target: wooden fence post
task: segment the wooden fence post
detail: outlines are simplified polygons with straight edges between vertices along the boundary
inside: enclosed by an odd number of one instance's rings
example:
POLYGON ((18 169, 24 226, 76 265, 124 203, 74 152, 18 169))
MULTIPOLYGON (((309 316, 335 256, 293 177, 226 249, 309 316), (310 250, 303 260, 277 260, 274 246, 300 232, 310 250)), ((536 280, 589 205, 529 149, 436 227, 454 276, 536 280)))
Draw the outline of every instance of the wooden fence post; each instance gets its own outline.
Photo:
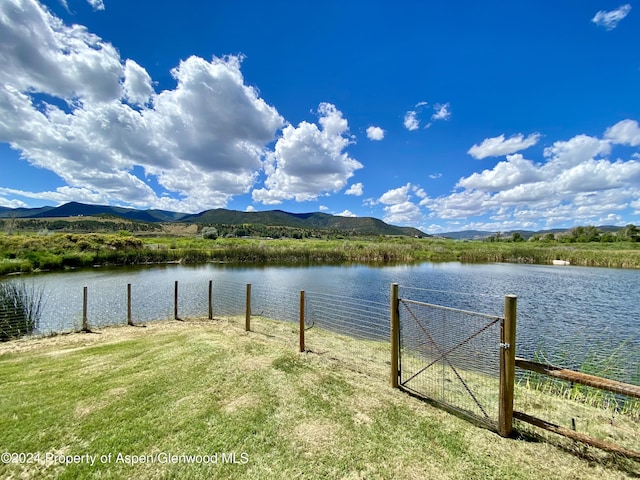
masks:
POLYGON ((299 317, 299 352, 305 352, 305 292, 303 289, 300 293, 300 301, 299 306, 300 310, 299 317))
POLYGON ((134 325, 132 319, 132 296, 131 283, 127 283, 127 322, 129 326, 133 326, 134 325))
POLYGON ((178 282, 176 279, 175 283, 174 292, 174 319, 177 320, 182 320, 179 318, 178 311, 178 293, 179 291, 178 282))
POLYGON ((391 367, 390 376, 391 386, 398 389, 399 372, 399 302, 398 283, 391 283, 390 320, 390 333, 391 355, 391 367))
POLYGON ((213 319, 213 284, 212 280, 209 281, 208 292, 208 319, 211 320, 213 319))
POLYGON ((82 327, 82 331, 85 332, 89 332, 88 319, 87 313, 88 307, 88 287, 84 286, 86 287, 83 287, 83 310, 82 327))
POLYGON ((506 437, 510 436, 512 432, 515 377, 516 337, 516 325, 517 297, 514 295, 506 295, 504 303, 504 323, 501 332, 500 355, 500 373, 498 427, 498 432, 501 436, 506 437))
POLYGON ((246 292, 245 315, 245 331, 250 331, 251 311, 251 284, 246 284, 246 292))

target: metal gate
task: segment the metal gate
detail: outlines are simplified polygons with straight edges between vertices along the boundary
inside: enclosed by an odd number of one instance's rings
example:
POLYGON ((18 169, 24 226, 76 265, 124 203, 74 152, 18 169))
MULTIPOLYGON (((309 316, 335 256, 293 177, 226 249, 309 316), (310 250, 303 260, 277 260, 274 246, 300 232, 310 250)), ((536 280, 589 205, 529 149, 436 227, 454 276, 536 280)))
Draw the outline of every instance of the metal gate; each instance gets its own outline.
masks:
POLYGON ((493 428, 497 425, 499 412, 500 382, 500 349, 506 345, 501 343, 501 332, 505 318, 399 298, 398 306, 399 320, 399 386, 410 392, 493 428))

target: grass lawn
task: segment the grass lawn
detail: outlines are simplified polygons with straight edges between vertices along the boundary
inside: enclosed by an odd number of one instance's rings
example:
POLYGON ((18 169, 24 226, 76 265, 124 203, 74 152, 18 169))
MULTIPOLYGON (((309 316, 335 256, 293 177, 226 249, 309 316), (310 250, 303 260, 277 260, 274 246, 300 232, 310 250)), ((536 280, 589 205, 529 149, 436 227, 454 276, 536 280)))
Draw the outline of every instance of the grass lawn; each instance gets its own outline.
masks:
POLYGON ((640 475, 640 464, 576 445, 537 441, 531 437, 507 440, 390 387, 384 365, 356 369, 346 368, 344 360, 330 353, 340 344, 334 335, 328 348, 322 348, 320 335, 315 337, 311 352, 296 353, 297 326, 285 323, 261 324, 258 333, 243 331, 240 323, 223 321, 155 322, 144 327, 112 327, 96 332, 0 343, 0 451, 30 454, 24 462, 0 463, 0 478, 136 478, 359 479, 508 479, 615 479, 640 475), (77 463, 66 465, 60 459, 78 454, 77 463), (132 464, 144 459, 157 462, 132 464))

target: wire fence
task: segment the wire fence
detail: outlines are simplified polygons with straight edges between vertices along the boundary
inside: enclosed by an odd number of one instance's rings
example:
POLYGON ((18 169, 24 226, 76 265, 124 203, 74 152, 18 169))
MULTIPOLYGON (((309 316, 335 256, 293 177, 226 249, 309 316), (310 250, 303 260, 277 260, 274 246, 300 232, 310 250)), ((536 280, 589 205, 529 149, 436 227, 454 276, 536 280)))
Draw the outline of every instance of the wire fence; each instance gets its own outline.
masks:
MULTIPOLYGON (((534 292, 518 296, 518 319, 516 348, 517 356, 627 383, 640 384, 640 339, 637 326, 638 314, 629 314, 623 323, 606 321, 607 315, 598 310, 580 313, 579 317, 571 313, 571 303, 559 304, 547 302, 534 292)), ((423 302, 498 316, 503 314, 504 296, 483 290, 470 292, 411 287, 400 285, 400 297, 423 302)), ((518 371, 518 382, 524 382, 538 378, 537 373, 518 371)), ((563 382, 549 379, 560 387, 563 382)))
POLYGON ((326 354, 341 363, 362 372, 374 369, 388 373, 390 354, 389 304, 321 292, 305 292, 305 342, 306 348, 317 353, 326 354))
MULTIPOLYGON (((596 328, 587 323, 566 318, 559 329, 557 321, 540 321, 540 313, 553 315, 553 306, 535 303, 526 295, 519 299, 517 349, 518 356, 628 383, 638 384, 640 380, 640 341, 635 333, 616 327, 596 328)), ((175 282, 166 277, 160 282, 157 278, 145 277, 131 284, 130 301, 127 292, 127 285, 89 285, 86 316, 88 325, 97 328, 105 326, 173 319, 175 315, 175 282)), ((340 291, 307 292, 306 329, 316 325, 360 341, 388 341, 388 298, 378 300, 345 297, 340 291)), ((47 335, 81 330, 84 324, 83 299, 81 288, 76 290, 49 288, 38 300, 40 319, 25 320, 25 307, 15 308, 4 304, 0 320, 0 338, 5 339, 25 335, 47 335)), ((216 282, 211 286, 200 278, 180 280, 178 295, 177 316, 182 318, 209 317, 209 289, 212 288, 213 315, 217 318, 232 318, 243 323, 245 314, 246 284, 232 281, 216 282)), ((435 305, 444 305, 462 310, 483 312, 497 316, 502 314, 503 296, 484 291, 466 292, 400 286, 400 297, 435 305)), ((251 296, 251 316, 296 323, 299 318, 299 291, 292 288, 255 284, 251 296)), ((518 371, 518 382, 540 383, 540 377, 535 373, 518 371)), ((560 390, 567 385, 559 380, 546 379, 546 388, 560 390)), ((0 285, 9 286, 21 283, 13 281, 2 281, 0 285)), ((261 322, 254 322, 254 330, 259 331, 261 322)), ((34 287, 22 284, 22 290, 34 287)))
POLYGON ((246 306, 245 295, 246 289, 246 285, 238 282, 225 282, 221 283, 216 283, 212 285, 212 312, 213 318, 217 318, 231 320, 236 320, 239 322, 240 317, 244 318, 246 306))
POLYGON ((0 341, 5 341, 14 338, 31 334, 37 328, 42 306, 42 290, 36 290, 35 287, 29 287, 22 283, 0 283, 0 341))
MULTIPOLYGON (((336 362, 341 366, 381 378, 389 374, 391 363, 390 298, 380 301, 351 297, 335 291, 302 291, 275 285, 251 285, 233 281, 216 282, 189 279, 185 281, 149 281, 106 288, 85 288, 84 292, 63 290, 46 293, 62 296, 54 300, 55 312, 48 305, 49 298, 36 289, 17 282, 0 282, 0 340, 30 335, 46 335, 114 325, 138 324, 152 321, 196 318, 228 321, 240 328, 279 339, 290 344, 298 344, 302 317, 305 350, 336 362)), ((400 319, 400 382, 405 389, 421 394, 449 407, 472 415, 481 421, 495 425, 498 410, 500 333, 504 297, 492 294, 468 295, 460 292, 402 287, 399 303, 400 319)), ((602 427, 594 434, 623 439, 628 448, 640 450, 639 405, 637 400, 525 371, 518 371, 518 387, 515 393, 515 405, 577 431, 583 429, 582 405, 604 405, 602 427), (560 408, 559 396, 574 402, 569 408, 560 408)), ((638 385, 640 370, 636 344, 623 342, 618 348, 609 350, 603 365, 600 352, 592 357, 582 338, 579 357, 563 354, 563 348, 531 348, 531 331, 519 328, 517 350, 519 356, 638 385)), ((530 308, 519 308, 518 321, 533 322, 530 308)), ((548 337, 543 337, 538 345, 544 345, 548 337)))

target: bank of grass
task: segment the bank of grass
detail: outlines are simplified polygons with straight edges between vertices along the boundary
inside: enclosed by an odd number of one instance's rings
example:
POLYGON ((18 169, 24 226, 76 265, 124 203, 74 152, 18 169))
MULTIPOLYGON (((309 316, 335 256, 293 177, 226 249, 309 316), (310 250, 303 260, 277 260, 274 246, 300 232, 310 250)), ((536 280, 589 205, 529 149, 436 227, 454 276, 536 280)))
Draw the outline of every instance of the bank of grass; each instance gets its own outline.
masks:
POLYGON ((0 275, 38 270, 54 270, 101 265, 133 265, 174 262, 189 263, 222 262, 232 263, 319 264, 353 262, 383 264, 427 261, 502 262, 549 264, 555 259, 567 260, 573 265, 613 267, 618 268, 640 268, 640 243, 582 244, 565 244, 538 242, 491 242, 471 241, 467 242, 433 238, 381 237, 343 239, 293 239, 223 238, 209 240, 198 237, 159 237, 149 238, 137 237, 123 232, 119 234, 102 234, 0 235, 0 275))
POLYGON ((571 265, 620 268, 640 268, 640 243, 625 242, 615 243, 578 243, 570 244, 535 242, 477 242, 453 242, 449 244, 458 260, 465 262, 497 262, 543 264, 550 264, 555 260, 564 260, 569 261, 571 265))
POLYGON ((579 453, 578 449, 523 439, 505 439, 389 387, 388 376, 376 371, 361 371, 345 368, 339 357, 326 352, 340 348, 340 337, 328 334, 315 335, 313 352, 295 353, 295 325, 283 323, 260 324, 261 333, 244 333, 240 324, 226 321, 154 322, 145 327, 112 327, 93 334, 80 334, 9 342, 0 346, 0 375, 3 381, 0 399, 0 451, 31 453, 113 455, 110 463, 67 465, 38 463, 26 464, 0 464, 1 478, 253 478, 268 479, 297 478, 393 479, 542 478, 620 479, 637 473, 635 463, 598 452, 579 453), (116 462, 118 452, 124 455, 220 455, 218 464, 163 463, 134 465, 116 462), (221 454, 236 453, 236 463, 221 463, 221 454))

